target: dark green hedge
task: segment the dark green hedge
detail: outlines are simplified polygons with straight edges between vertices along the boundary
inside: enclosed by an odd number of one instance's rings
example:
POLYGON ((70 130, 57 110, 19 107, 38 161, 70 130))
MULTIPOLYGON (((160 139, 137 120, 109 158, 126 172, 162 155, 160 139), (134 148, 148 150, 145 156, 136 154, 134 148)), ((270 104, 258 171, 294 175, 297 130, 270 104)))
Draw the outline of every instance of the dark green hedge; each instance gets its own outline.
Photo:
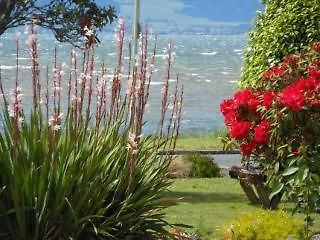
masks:
POLYGON ((258 14, 254 24, 254 28, 249 34, 249 39, 248 46, 245 52, 244 61, 244 67, 242 73, 240 87, 254 87, 259 86, 259 76, 272 65, 279 63, 287 54, 295 53, 308 46, 313 42, 320 41, 320 0, 264 0, 265 7, 265 11, 258 14))

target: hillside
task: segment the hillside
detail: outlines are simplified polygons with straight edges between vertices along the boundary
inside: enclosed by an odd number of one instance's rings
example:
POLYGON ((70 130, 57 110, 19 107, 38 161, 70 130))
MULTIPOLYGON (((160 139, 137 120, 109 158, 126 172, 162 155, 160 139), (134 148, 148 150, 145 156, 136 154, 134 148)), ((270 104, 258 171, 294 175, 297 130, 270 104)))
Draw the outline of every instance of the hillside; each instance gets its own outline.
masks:
MULTIPOLYGON (((146 23, 159 33, 171 33, 224 34, 236 34, 246 32, 251 26, 251 22, 254 18, 257 10, 263 9, 263 7, 259 0, 248 0, 244 1, 236 0, 227 0, 223 1, 217 0, 160 0, 141 0, 141 17, 142 23, 146 23)), ((125 17, 128 21, 132 20, 133 8, 133 0, 113 0, 121 16, 125 17)))

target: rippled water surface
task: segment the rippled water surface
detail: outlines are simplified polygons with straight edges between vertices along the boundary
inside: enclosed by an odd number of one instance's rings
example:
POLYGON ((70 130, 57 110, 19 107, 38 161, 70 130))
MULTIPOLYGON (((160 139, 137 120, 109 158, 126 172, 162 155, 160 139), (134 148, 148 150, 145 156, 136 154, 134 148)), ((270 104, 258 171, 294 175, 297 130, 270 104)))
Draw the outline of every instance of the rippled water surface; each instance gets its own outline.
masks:
MULTIPOLYGON (((160 71, 152 78, 151 89, 152 96, 147 111, 146 118, 147 122, 145 127, 147 131, 151 131, 156 128, 159 116, 160 102, 160 94, 163 83, 163 48, 167 46, 168 39, 172 39, 176 56, 175 58, 171 83, 173 83, 177 73, 179 73, 179 78, 184 87, 184 109, 182 125, 182 132, 186 133, 191 132, 197 132, 204 133, 213 129, 223 127, 223 120, 219 112, 219 105, 222 100, 233 95, 240 75, 240 69, 242 65, 242 51, 246 42, 246 38, 242 35, 211 36, 195 35, 175 35, 165 36, 158 36, 157 67, 160 71)), ((8 33, 0 37, 0 63, 2 71, 2 77, 4 84, 8 89, 13 86, 15 71, 15 43, 16 33, 8 33)), ((39 37, 40 46, 41 71, 43 76, 45 72, 46 65, 49 64, 52 73, 54 54, 54 47, 57 46, 58 50, 58 61, 68 64, 70 57, 71 46, 67 44, 63 44, 56 42, 51 34, 45 33, 41 33, 39 37)), ((19 60, 20 72, 20 79, 26 105, 30 99, 31 90, 30 83, 30 62, 25 42, 28 36, 22 33, 20 36, 21 48, 19 60)), ((109 34, 101 34, 100 39, 103 44, 96 49, 96 61, 98 66, 103 60, 110 70, 110 74, 115 65, 117 53, 116 48, 113 42, 113 35, 109 34)))

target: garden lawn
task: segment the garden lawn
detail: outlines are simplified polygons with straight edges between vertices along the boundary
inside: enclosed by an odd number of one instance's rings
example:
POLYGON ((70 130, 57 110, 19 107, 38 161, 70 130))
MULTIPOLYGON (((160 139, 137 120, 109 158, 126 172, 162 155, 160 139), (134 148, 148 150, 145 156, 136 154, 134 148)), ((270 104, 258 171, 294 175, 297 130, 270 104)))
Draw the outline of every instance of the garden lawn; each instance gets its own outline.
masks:
POLYGON ((202 134, 195 134, 181 135, 177 140, 177 144, 176 149, 183 150, 209 150, 220 149, 224 148, 219 137, 223 136, 226 132, 223 130, 216 130, 216 131, 206 134, 200 135, 202 134))
MULTIPOLYGON (((236 180, 225 178, 214 178, 208 179, 204 178, 200 179, 192 178, 194 179, 176 179, 170 189, 171 191, 169 195, 175 197, 182 198, 177 205, 171 207, 166 210, 168 223, 173 223, 190 225, 192 228, 185 230, 188 232, 195 233, 204 240, 222 239, 222 231, 221 229, 242 213, 258 209, 259 206, 250 204, 236 180)), ((290 204, 284 203, 280 206, 283 208, 290 208, 290 204)), ((320 230, 319 218, 317 218, 315 227, 320 230)))

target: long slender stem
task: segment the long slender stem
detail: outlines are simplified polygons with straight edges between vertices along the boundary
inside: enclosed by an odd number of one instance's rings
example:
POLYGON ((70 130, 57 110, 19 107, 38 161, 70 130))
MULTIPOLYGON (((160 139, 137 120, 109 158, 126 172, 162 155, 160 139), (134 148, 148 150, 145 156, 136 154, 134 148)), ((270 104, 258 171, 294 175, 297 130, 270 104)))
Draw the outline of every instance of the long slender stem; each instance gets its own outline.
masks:
POLYGON ((2 70, 0 65, 0 91, 4 102, 5 108, 6 110, 8 107, 8 102, 5 96, 5 93, 3 88, 2 79, 2 70))

